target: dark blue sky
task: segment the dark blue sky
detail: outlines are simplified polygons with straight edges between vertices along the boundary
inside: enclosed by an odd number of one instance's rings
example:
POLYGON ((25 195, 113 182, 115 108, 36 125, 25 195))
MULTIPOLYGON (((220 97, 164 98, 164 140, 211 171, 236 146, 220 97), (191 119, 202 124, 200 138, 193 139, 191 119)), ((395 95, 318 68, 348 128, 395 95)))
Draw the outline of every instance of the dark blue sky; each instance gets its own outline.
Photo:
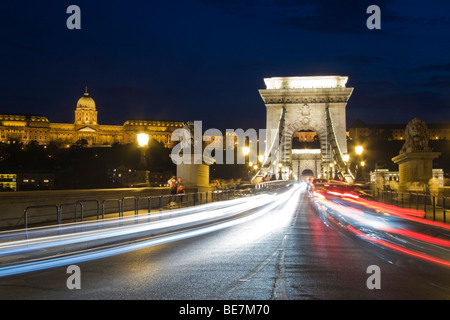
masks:
POLYGON ((257 91, 264 88, 263 78, 278 76, 337 75, 349 76, 348 86, 356 88, 347 106, 347 122, 349 126, 357 117, 369 123, 405 123, 417 116, 429 123, 450 122, 450 2, 446 0, 414 1, 405 0, 381 1, 246 0, 144 1, 59 1, 10 1, 2 4, 0 11, 0 50, 1 84, 0 113, 40 114, 48 117, 51 122, 73 122, 75 105, 87 85, 97 105, 100 124, 121 124, 133 118, 180 120, 204 120, 204 128, 232 129, 265 128, 265 107, 257 91), (68 30, 66 8, 74 3, 81 8, 81 30, 68 30), (366 9, 373 3, 381 8, 381 30, 368 30, 366 9))

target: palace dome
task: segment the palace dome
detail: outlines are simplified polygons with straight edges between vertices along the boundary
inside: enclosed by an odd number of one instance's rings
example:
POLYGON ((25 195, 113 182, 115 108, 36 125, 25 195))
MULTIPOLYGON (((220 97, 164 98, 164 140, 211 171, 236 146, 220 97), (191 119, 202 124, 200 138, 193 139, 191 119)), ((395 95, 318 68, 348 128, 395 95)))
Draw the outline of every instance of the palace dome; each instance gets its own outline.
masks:
POLYGON ((77 109, 81 108, 83 109, 87 109, 96 110, 96 105, 94 100, 90 97, 88 92, 87 91, 87 87, 83 97, 80 98, 77 103, 77 109))

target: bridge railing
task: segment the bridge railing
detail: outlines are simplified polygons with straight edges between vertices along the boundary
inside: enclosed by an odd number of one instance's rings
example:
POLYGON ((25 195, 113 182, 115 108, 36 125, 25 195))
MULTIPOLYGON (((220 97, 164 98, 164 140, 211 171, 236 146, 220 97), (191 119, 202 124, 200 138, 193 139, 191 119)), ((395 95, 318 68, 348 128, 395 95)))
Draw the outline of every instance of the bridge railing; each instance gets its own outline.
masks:
POLYGON ((450 210, 450 197, 419 193, 400 192, 381 190, 372 190, 371 193, 373 199, 379 202, 396 206, 401 208, 405 208, 419 210, 424 212, 424 218, 435 221, 447 222, 447 214, 450 210))
MULTIPOLYGON (((28 221, 30 217, 30 210, 34 209, 55 209, 55 210, 53 214, 56 213, 56 219, 58 222, 58 224, 61 223, 60 207, 59 207, 56 205, 36 205, 32 206, 28 206, 24 211, 24 219, 25 229, 27 229, 28 223, 28 221)), ((41 213, 36 213, 37 210, 33 213, 37 214, 42 217, 43 215, 41 210, 41 213)))
POLYGON ((274 180, 272 181, 265 181, 255 184, 255 189, 258 190, 266 190, 281 187, 285 185, 289 182, 285 180, 274 180))
POLYGON ((43 226, 55 223, 59 225, 65 223, 77 222, 96 219, 104 219, 114 217, 122 217, 131 215, 150 214, 163 211, 200 205, 214 202, 230 200, 241 197, 254 195, 281 186, 283 183, 279 181, 270 181, 259 185, 241 189, 219 190, 188 193, 184 194, 148 196, 140 197, 129 196, 118 199, 106 199, 102 200, 92 199, 84 199, 78 200, 72 203, 66 203, 47 205, 26 207, 24 211, 24 228, 27 229, 30 225, 37 226, 43 226))

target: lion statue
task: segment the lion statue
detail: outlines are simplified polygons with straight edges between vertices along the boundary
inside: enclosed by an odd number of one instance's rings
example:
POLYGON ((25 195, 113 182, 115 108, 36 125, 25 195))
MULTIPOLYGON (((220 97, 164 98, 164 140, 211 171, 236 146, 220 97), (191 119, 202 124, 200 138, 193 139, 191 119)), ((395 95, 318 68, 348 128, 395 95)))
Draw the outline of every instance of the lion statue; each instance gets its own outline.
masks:
MULTIPOLYGON (((202 128, 197 125, 194 121, 189 121, 184 125, 182 133, 183 138, 181 142, 181 147, 182 145, 183 150, 187 149, 191 151, 191 153, 194 157, 195 162, 198 156, 202 160, 204 164, 211 165, 215 162, 215 159, 209 155, 204 153, 203 152, 206 145, 202 138, 204 137, 200 135, 200 141, 196 140, 195 134, 198 130, 202 135, 202 128), (198 148, 200 149, 200 154, 195 154, 198 148)), ((198 164, 200 163, 195 163, 198 164)))
POLYGON ((426 125, 420 118, 415 118, 409 122, 406 127, 405 134, 405 142, 403 146, 400 151, 400 154, 408 152, 421 151, 429 151, 431 150, 428 145, 429 143, 429 134, 428 129, 426 125))

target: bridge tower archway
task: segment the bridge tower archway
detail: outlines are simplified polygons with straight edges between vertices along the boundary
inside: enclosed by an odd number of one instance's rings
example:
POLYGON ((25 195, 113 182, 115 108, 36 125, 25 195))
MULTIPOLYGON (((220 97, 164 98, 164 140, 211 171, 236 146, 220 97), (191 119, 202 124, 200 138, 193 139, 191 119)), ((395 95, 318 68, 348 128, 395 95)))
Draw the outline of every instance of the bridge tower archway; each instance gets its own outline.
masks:
POLYGON ((346 120, 346 109, 347 103, 354 89, 345 87, 349 77, 337 76, 314 77, 277 77, 264 79, 267 88, 259 90, 260 95, 266 106, 266 160, 263 174, 276 175, 281 169, 283 179, 292 179, 292 172, 297 160, 308 160, 306 155, 299 155, 293 156, 292 139, 294 134, 301 130, 311 130, 315 131, 320 141, 320 167, 315 174, 325 178, 334 178, 337 173, 343 178, 349 174, 342 156, 347 153, 346 120))

